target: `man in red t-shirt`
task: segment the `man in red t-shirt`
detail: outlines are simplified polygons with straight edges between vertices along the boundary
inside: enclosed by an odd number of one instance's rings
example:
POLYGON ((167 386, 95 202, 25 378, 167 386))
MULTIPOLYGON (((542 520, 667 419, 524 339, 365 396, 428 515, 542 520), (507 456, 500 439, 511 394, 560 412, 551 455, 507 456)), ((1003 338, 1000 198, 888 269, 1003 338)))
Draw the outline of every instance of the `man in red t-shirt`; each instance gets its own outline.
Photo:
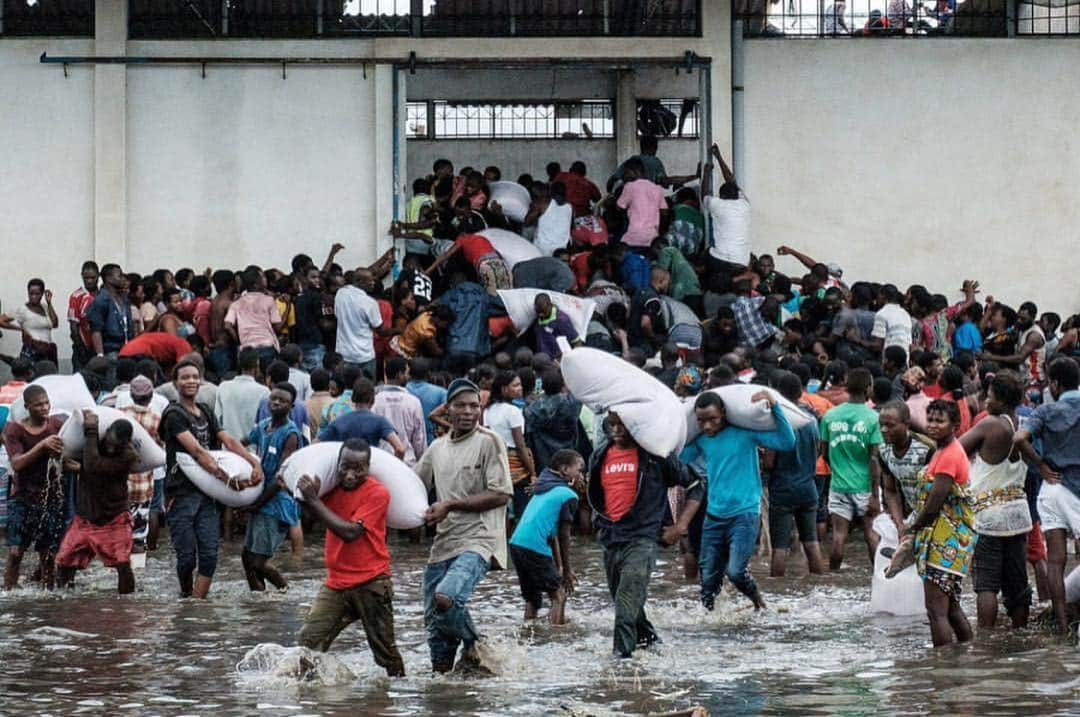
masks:
POLYGON ((371 456, 370 446, 364 439, 353 438, 344 442, 338 458, 337 474, 339 485, 328 493, 323 500, 319 498, 320 479, 304 475, 297 486, 307 507, 327 528, 324 557, 328 577, 317 594, 298 639, 300 645, 325 652, 342 629, 356 620, 361 620, 376 663, 385 668, 389 676, 405 676, 404 664, 395 642, 389 555, 386 543, 386 519, 390 495, 383 485, 368 474, 371 456))
POLYGON ((81 274, 83 285, 71 294, 68 301, 67 317, 73 349, 72 359, 74 371, 80 370, 93 355, 89 323, 87 313, 94 300, 99 289, 99 267, 95 261, 85 261, 82 267, 81 274))
POLYGON ((602 196, 598 187, 586 177, 586 165, 580 161, 575 161, 571 166, 569 172, 561 172, 552 181, 564 183, 565 189, 565 194, 567 201, 573 208, 575 217, 586 215, 590 213, 591 203, 599 201, 602 196))

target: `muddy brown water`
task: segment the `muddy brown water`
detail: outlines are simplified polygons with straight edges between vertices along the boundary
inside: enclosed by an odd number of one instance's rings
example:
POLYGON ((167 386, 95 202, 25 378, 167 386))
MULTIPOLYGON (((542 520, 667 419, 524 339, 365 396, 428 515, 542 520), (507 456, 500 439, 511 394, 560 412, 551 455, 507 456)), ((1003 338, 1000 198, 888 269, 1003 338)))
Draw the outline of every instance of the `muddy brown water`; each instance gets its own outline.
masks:
MULTIPOLYGON (((787 578, 769 580, 764 562, 753 563, 771 609, 756 614, 742 596, 726 591, 709 614, 696 601, 696 587, 684 583, 677 552, 663 551, 653 579, 648 610, 665 643, 619 663, 611 658, 612 611, 603 576, 598 546, 578 538, 573 557, 581 586, 568 606, 569 625, 525 624, 513 571, 490 572, 469 605, 501 662, 501 676, 483 680, 431 675, 424 633, 419 585, 426 557, 426 546, 392 543, 397 633, 409 676, 391 681, 371 661, 360 624, 346 630, 332 647, 330 667, 351 670, 323 680, 301 681, 283 673, 279 645, 292 646, 323 574, 321 540, 311 540, 302 557, 280 552, 276 561, 292 582, 285 594, 249 594, 240 567, 239 542, 223 546, 218 576, 209 601, 179 600, 167 542, 138 573, 138 593, 122 598, 113 594, 114 574, 97 565, 81 575, 74 591, 50 594, 26 587, 0 597, 0 715, 284 715, 638 715, 705 705, 713 715, 1017 715, 1080 714, 1080 662, 1074 649, 1037 630, 980 632, 972 645, 931 650, 925 617, 896 618, 869 612, 870 578, 864 548, 854 541, 849 546, 849 562, 841 572, 820 578, 807 577, 802 559, 792 558, 787 578)), ((966 583, 964 605, 974 623, 974 600, 966 583)))

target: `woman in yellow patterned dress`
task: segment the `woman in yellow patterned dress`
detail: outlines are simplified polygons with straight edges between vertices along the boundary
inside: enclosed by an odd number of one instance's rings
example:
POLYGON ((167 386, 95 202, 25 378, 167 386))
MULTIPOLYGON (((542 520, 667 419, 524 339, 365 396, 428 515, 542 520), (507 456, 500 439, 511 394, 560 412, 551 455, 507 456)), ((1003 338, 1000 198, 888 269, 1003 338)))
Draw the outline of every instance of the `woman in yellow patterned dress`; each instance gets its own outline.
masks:
POLYGON ((972 640, 972 630, 959 602, 962 580, 969 570, 977 537, 974 527, 974 512, 969 490, 969 463, 965 452, 954 436, 961 419, 956 403, 939 399, 930 403, 927 409, 927 434, 937 442, 937 450, 922 473, 915 521, 904 532, 915 535, 914 552, 918 571, 923 580, 925 603, 930 623, 932 639, 935 647, 952 643, 954 634, 958 643, 972 640))

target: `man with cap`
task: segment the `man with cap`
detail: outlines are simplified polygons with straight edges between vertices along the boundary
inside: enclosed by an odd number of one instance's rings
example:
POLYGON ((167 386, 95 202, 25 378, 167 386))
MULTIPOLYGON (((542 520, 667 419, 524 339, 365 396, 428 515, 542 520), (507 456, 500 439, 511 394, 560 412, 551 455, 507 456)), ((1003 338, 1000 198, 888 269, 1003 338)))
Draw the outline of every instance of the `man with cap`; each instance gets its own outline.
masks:
MULTIPOLYGON (((128 479, 128 490, 133 526, 134 552, 138 553, 155 549, 164 508, 164 468, 158 468, 152 471, 129 474, 128 479)), ((117 401, 117 407, 126 414, 132 421, 141 425, 154 440, 161 443, 158 437, 158 430, 163 409, 155 404, 160 397, 155 394, 153 383, 145 376, 137 375, 130 381, 128 393, 129 400, 117 401)))
POLYGON ((425 515, 427 522, 438 526, 423 581, 426 627, 433 668, 436 672, 447 672, 453 668, 459 645, 464 647, 458 667, 492 675, 495 667, 465 605, 476 586, 489 569, 501 569, 507 565, 506 506, 513 492, 506 447, 497 434, 479 425, 481 416, 480 389, 467 379, 457 379, 450 384, 447 393, 447 409, 451 431, 433 442, 415 468, 429 490, 434 488, 436 499, 425 515))

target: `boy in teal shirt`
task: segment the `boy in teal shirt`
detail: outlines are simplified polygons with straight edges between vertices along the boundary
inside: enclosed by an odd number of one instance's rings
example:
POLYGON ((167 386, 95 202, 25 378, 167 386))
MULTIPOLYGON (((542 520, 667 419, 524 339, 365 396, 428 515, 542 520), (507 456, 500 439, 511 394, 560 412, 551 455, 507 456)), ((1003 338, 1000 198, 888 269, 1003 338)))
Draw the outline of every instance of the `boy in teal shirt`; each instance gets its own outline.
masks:
POLYGON ((822 456, 832 469, 828 507, 833 529, 830 556, 830 570, 838 570, 844 558, 844 545, 853 519, 861 516, 871 562, 876 551, 879 538, 872 528, 873 519, 880 511, 879 491, 881 480, 881 471, 878 456, 879 447, 883 441, 877 413, 866 405, 867 393, 874 379, 868 370, 860 368, 850 372, 847 385, 849 400, 825 413, 820 426, 822 456))
POLYGON ((532 496, 509 542, 511 555, 526 604, 524 619, 535 619, 542 602, 543 593, 547 593, 552 601, 548 619, 553 624, 563 624, 565 620, 565 599, 573 593, 574 577, 570 565, 570 529, 576 518, 578 506, 578 496, 572 485, 580 483, 584 466, 584 459, 574 450, 560 450, 553 455, 550 466, 542 471, 532 489, 532 496), (549 543, 556 538, 559 551, 559 566, 549 543))

